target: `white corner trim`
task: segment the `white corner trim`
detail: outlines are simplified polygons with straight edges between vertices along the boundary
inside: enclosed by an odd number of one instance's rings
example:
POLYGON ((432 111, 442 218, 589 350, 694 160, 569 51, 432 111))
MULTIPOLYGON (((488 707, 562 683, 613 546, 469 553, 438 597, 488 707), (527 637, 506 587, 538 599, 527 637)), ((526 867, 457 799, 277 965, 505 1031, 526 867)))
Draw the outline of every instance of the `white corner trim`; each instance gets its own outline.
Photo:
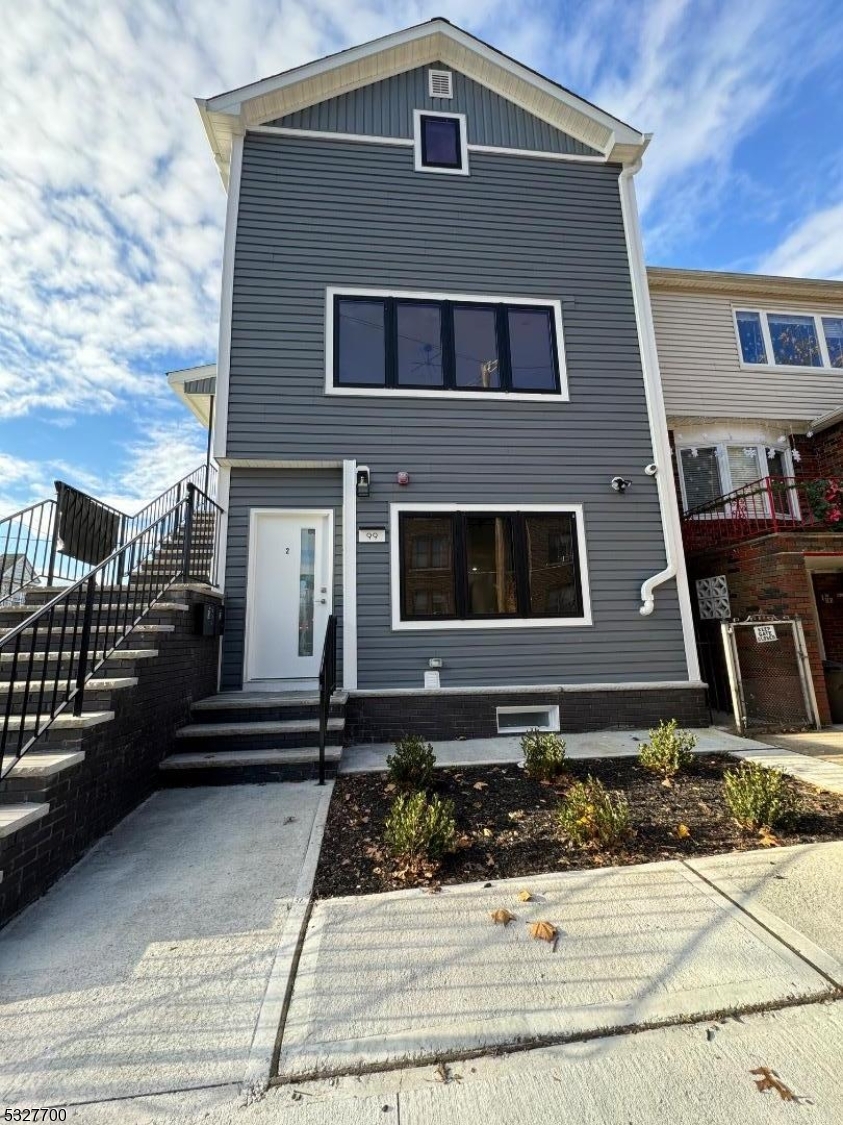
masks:
POLYGON ((223 251, 216 395, 213 445, 214 457, 219 458, 225 455, 226 449, 231 347, 234 268, 234 258, 241 185, 244 138, 242 133, 234 136, 232 145, 223 251))
POLYGON ((435 503, 390 503, 390 531, 389 535, 390 567, 391 627, 393 631, 414 631, 418 632, 513 628, 529 629, 543 628, 587 627, 593 625, 583 504, 504 504, 491 501, 485 504, 435 503), (399 517, 402 512, 440 512, 447 513, 472 511, 488 513, 509 512, 570 512, 576 515, 578 557, 583 609, 582 616, 574 618, 517 618, 472 620, 468 619, 450 619, 442 621, 402 621, 401 616, 401 594, 399 517))
POLYGON ((343 534, 342 556, 343 567, 343 686, 346 691, 356 691, 358 674, 357 669, 358 656, 357 633, 357 507, 356 480, 357 460, 344 460, 343 465, 343 502, 342 506, 343 534))
POLYGON ((623 169, 619 177, 620 198, 641 356, 646 402, 655 459, 658 469, 656 480, 662 518, 667 567, 642 583, 640 612, 644 617, 652 614, 655 604, 655 588, 672 578, 676 579, 688 675, 690 680, 699 680, 700 676, 690 596, 682 542, 679 509, 676 493, 652 312, 633 176, 640 167, 640 161, 623 169))
POLYGON ((569 397, 561 298, 551 298, 476 294, 339 286, 327 286, 326 291, 326 322, 325 342, 326 352, 325 393, 329 395, 423 398, 437 398, 473 400, 525 401, 534 403, 569 402, 569 397), (385 298, 461 302, 480 304, 502 304, 552 308, 556 339, 559 392, 528 393, 524 392, 484 391, 387 387, 345 387, 334 384, 334 303, 337 296, 385 298))
POLYGON ((413 120, 414 168, 417 172, 469 176, 469 162, 467 140, 467 122, 465 114, 435 110, 413 109, 413 120), (459 122, 461 158, 461 166, 457 168, 444 168, 425 165, 422 161, 422 137, 421 122, 423 117, 435 117, 455 120, 459 122))
MULTIPOLYGON (((226 578, 227 544, 229 517, 230 479, 231 470, 229 466, 219 465, 218 470, 217 493, 217 502, 222 510, 222 514, 218 526, 218 543, 217 550, 218 582, 220 590, 225 594, 226 578)), ((224 635, 219 644, 217 678, 217 689, 220 689, 222 670, 223 651, 225 644, 224 635)))

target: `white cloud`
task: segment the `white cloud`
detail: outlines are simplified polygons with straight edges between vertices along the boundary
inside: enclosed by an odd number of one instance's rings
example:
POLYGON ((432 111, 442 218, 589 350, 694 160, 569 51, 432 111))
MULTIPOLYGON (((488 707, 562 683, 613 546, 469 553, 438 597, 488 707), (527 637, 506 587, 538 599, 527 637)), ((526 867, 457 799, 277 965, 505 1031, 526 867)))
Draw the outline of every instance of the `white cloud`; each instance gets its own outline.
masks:
POLYGON ((843 279, 843 202, 815 212, 799 222, 777 247, 761 259, 758 265, 759 272, 777 275, 843 279))

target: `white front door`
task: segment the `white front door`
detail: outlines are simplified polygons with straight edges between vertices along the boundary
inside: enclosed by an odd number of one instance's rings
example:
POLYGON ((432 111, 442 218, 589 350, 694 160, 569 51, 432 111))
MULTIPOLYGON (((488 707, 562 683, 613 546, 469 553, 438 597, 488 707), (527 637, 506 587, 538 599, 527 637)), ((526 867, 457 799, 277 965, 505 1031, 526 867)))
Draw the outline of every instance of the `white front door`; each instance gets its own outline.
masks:
POLYGON ((331 609, 333 537, 331 512, 279 511, 253 511, 251 521, 245 679, 248 685, 279 689, 316 686, 326 626, 331 609))

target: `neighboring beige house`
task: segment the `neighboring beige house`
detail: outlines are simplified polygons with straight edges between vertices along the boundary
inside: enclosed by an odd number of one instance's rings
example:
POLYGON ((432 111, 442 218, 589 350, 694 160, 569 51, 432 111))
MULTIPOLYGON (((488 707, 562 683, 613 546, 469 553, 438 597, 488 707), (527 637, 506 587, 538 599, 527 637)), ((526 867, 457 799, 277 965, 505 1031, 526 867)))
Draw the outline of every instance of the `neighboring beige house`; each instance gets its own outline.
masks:
MULTIPOLYGON (((683 511, 683 536, 703 662, 716 704, 725 709, 729 702, 720 655, 719 619, 764 615, 799 618, 803 625, 819 720, 843 722, 843 490, 843 330, 843 282, 671 269, 650 268, 648 275, 667 419, 674 451, 676 478, 683 511)), ((764 649, 759 682, 785 672, 773 668, 774 649, 764 649)), ((768 698, 788 695, 782 679, 768 698)), ((786 710, 783 706, 779 725, 787 725, 786 710)))

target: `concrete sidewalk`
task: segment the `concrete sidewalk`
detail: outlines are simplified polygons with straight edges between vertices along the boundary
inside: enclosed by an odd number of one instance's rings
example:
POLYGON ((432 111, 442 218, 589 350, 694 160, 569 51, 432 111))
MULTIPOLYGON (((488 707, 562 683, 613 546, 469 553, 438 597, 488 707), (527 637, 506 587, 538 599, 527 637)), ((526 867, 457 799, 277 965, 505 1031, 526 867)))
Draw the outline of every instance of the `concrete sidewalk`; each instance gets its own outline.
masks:
POLYGON ((0 1106, 41 1106, 139 1096, 159 1091, 230 1084, 237 1091, 246 1073, 256 1024, 320 803, 329 790, 303 784, 162 790, 127 818, 43 898, 0 933, 0 1106))
MULTIPOLYGON (((449 887, 434 895, 413 891, 322 901, 315 906, 305 938, 282 1041, 279 1072, 284 1078, 336 1075, 404 1065, 481 1050, 587 1036, 610 1029, 642 1027, 832 995, 843 975, 833 953, 820 948, 817 966, 810 960, 818 945, 805 935, 794 945, 792 926, 783 941, 769 927, 770 911, 761 924, 717 889, 722 875, 708 868, 704 877, 678 861, 449 887), (559 932, 556 948, 528 936, 527 922, 549 920, 559 932), (504 906, 518 917, 507 927, 493 924, 489 913, 504 906), (521 904, 516 895, 527 886, 536 901, 521 904)), ((842 881, 823 885, 828 923, 839 925, 842 881)), ((833 844, 827 861, 840 875, 843 852, 833 844)), ((756 884, 764 878, 749 871, 747 879, 756 884)))

